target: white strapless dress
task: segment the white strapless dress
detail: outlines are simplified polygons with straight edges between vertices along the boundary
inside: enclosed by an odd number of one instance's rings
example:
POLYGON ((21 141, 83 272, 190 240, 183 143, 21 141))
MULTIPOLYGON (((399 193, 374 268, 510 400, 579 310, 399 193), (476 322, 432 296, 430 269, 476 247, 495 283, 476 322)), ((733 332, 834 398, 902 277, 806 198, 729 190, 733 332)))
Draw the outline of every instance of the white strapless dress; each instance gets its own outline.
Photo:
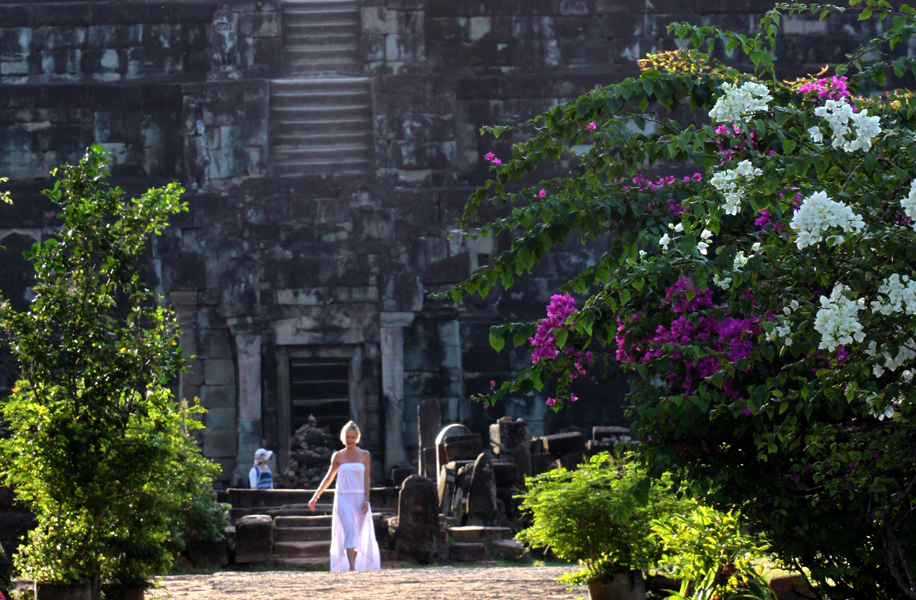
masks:
POLYGON ((333 507, 332 534, 330 553, 330 571, 349 571, 349 564, 346 548, 355 548, 357 552, 355 567, 357 571, 380 570, 380 555, 371 514, 371 507, 366 514, 362 514, 362 506, 366 498, 365 487, 365 464, 353 462, 340 464, 337 475, 333 507))

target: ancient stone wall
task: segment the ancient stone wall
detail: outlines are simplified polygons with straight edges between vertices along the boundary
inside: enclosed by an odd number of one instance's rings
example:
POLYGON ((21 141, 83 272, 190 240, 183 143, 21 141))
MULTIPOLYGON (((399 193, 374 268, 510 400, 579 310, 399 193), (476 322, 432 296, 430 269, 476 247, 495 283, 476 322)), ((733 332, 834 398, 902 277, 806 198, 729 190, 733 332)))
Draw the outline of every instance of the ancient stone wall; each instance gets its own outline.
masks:
MULTIPOLYGON (((133 193, 175 178, 187 185, 190 212, 180 215, 150 249, 150 282, 177 310, 185 353, 194 357, 177 387, 184 397, 198 397, 209 410, 201 440, 205 454, 223 466, 222 484, 241 480, 258 445, 274 448, 281 467, 288 461, 288 441, 299 414, 324 401, 314 389, 333 384, 347 388, 340 401, 363 428, 378 479, 392 466, 418 458, 417 409, 422 401, 438 401, 443 424, 460 421, 481 433, 501 415, 526 418, 534 436, 622 423, 623 385, 601 388, 585 378, 576 381, 577 408, 554 416, 543 403, 549 390, 487 408, 467 400, 531 364, 526 349, 496 353, 487 344, 490 325, 538 318, 557 287, 601 249, 564 245, 512 288, 456 304, 428 297, 466 277, 512 243, 510 238, 467 240, 451 234, 467 197, 488 176, 487 151, 505 157, 526 132, 513 132, 495 140, 479 135, 480 126, 519 122, 592 89, 638 73, 635 60, 648 52, 676 47, 664 26, 675 19, 750 31, 767 4, 744 0, 350 0, 304 7, 279 0, 97 0, 37 2, 2 0, 0 4, 0 176, 10 176, 15 206, 0 205, 0 245, 5 246, 0 288, 22 308, 29 299, 29 273, 21 251, 57 230, 54 207, 39 196, 51 167, 78 158, 89 143, 102 143, 114 154, 113 181, 133 193), (300 382, 293 370, 304 364, 340 367, 336 381, 300 382), (288 164, 278 164, 283 145, 288 164)), ((786 18, 776 60, 783 76, 815 72, 875 34, 850 18, 824 21, 786 18)))

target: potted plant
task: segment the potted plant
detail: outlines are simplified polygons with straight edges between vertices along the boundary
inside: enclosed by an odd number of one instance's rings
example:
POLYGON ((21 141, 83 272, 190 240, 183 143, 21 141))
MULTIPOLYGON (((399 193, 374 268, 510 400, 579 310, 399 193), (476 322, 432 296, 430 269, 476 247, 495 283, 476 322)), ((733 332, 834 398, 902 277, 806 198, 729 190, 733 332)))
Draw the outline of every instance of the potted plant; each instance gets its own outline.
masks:
POLYGON ((527 491, 521 497, 521 510, 531 516, 531 526, 519 533, 517 539, 535 548, 549 548, 561 559, 578 562, 584 567, 581 571, 561 577, 560 581, 572 584, 587 584, 591 600, 634 600, 646 597, 643 571, 656 564, 662 555, 662 548, 652 533, 651 523, 679 509, 683 502, 670 493, 664 479, 650 482, 643 471, 626 455, 618 457, 606 452, 595 456, 572 472, 561 468, 529 479, 527 491))

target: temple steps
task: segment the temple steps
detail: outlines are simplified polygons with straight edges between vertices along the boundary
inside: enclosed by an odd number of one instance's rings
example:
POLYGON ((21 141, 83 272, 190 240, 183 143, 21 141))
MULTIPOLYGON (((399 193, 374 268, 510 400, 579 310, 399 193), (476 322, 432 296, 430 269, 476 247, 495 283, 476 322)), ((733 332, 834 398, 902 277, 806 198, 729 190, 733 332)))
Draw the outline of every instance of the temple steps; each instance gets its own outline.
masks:
POLYGON ((360 71, 359 48, 361 28, 359 1, 355 0, 284 0, 282 7, 285 73, 292 78, 313 73, 343 72, 354 73, 360 71))
POLYGON ((274 175, 282 177, 327 174, 358 174, 372 171, 376 162, 373 135, 373 112, 370 79, 358 76, 362 70, 360 52, 361 18, 359 0, 284 0, 282 6, 284 65, 285 79, 270 81, 270 163, 274 175))
POLYGON ((375 151, 374 147, 370 82, 368 78, 346 77, 275 80, 271 82, 270 122, 271 126, 271 160, 275 174, 282 177, 326 173, 360 173, 373 170, 375 151))

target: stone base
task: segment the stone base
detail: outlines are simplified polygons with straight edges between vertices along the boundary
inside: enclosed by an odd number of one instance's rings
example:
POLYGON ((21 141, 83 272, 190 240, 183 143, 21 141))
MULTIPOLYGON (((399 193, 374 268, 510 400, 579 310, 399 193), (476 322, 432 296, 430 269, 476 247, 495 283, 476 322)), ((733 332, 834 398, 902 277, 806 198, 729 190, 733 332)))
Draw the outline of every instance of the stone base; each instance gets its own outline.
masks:
POLYGON ((519 541, 512 539, 506 539, 493 541, 491 547, 491 551, 494 557, 499 559, 522 563, 526 563, 531 562, 531 558, 525 547, 519 541))
POLYGON ((475 562, 487 560, 487 556, 485 544, 481 543, 457 543, 449 545, 449 560, 456 562, 475 562))

